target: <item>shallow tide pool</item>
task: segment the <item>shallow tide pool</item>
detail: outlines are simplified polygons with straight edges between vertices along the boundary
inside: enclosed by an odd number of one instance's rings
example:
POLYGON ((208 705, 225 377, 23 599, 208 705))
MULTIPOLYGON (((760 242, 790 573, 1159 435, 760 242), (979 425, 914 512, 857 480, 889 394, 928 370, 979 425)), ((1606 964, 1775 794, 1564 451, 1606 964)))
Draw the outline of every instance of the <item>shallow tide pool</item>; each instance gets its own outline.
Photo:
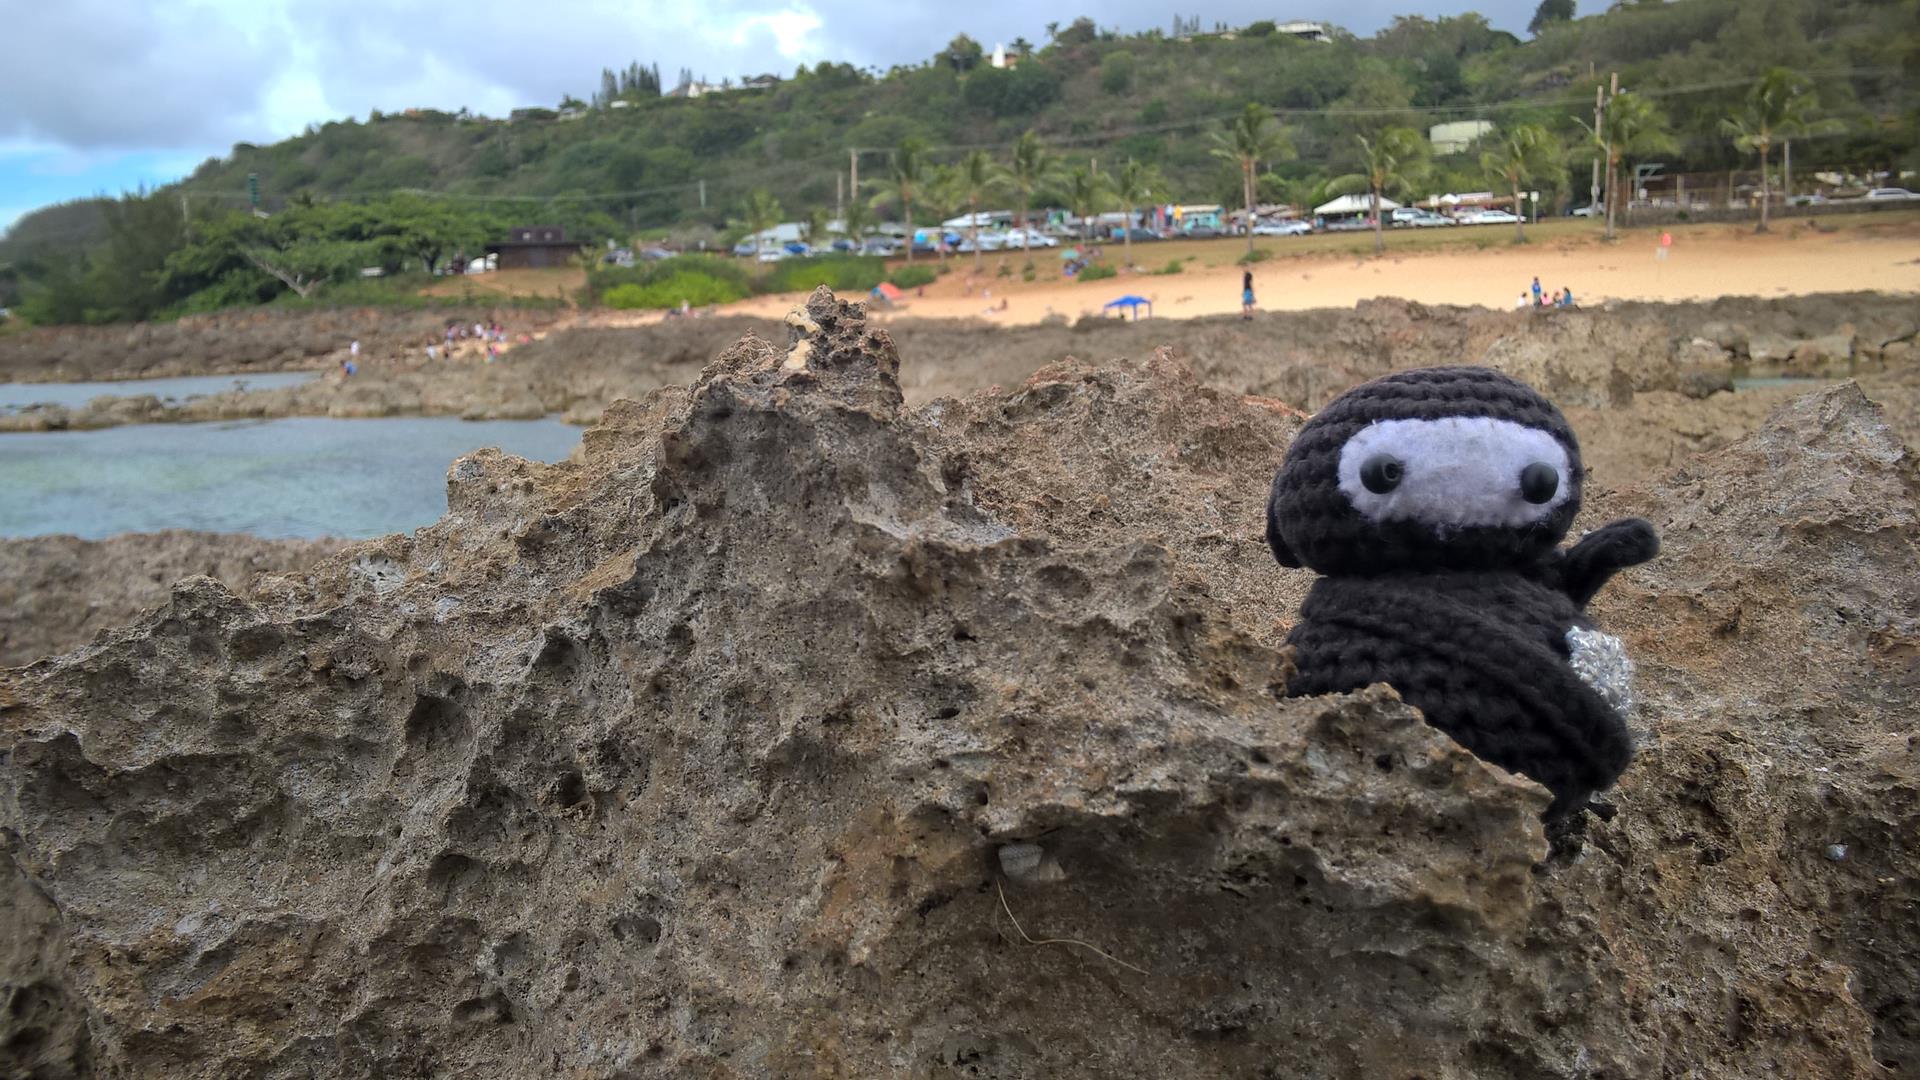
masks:
POLYGON ((445 512, 445 477, 452 460, 476 449, 492 446, 536 461, 562 460, 580 440, 580 429, 555 420, 470 422, 446 417, 339 419, 301 417, 274 420, 128 426, 80 432, 0 433, 0 537, 69 533, 88 538, 172 528, 245 533, 272 538, 371 537, 428 525, 445 512))
POLYGON ((0 414, 12 413, 31 405, 54 405, 77 409, 95 398, 103 396, 125 397, 152 395, 166 402, 177 402, 236 389, 261 390, 295 386, 316 379, 320 373, 312 371, 294 371, 233 375, 200 376, 101 382, 53 383, 0 383, 0 414))

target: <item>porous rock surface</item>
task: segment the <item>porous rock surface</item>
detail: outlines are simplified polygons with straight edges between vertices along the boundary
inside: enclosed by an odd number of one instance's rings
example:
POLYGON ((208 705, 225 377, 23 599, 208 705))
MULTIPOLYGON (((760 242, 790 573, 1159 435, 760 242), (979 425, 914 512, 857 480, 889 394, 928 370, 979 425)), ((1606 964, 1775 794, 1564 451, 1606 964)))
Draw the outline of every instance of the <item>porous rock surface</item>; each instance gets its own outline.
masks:
POLYGON ((166 601, 175 580, 199 574, 216 578, 238 593, 247 594, 259 575, 301 572, 343 544, 332 540, 268 540, 244 535, 167 530, 92 540, 63 535, 0 539, 0 667, 17 666, 80 646, 100 630, 124 625, 146 609, 166 601))
POLYGON ((482 451, 450 471, 448 516, 428 530, 360 544, 245 601, 207 577, 180 583, 165 607, 83 649, 0 679, 0 838, 7 852, 0 1063, 27 1076, 855 1076, 1642 1077, 1859 1076, 1916 1066, 1915 850, 1920 798, 1909 706, 1919 676, 1914 463, 1871 404, 1850 385, 1804 398, 1665 486, 1595 495, 1592 519, 1643 512, 1664 528, 1668 554, 1603 592, 1598 617, 1642 658, 1645 747, 1576 858, 1545 863, 1541 788, 1476 761, 1381 687, 1341 698, 1283 700, 1281 636, 1311 576, 1274 568, 1258 535, 1265 484, 1300 419, 1284 405, 1202 389, 1173 357, 1105 369, 1062 362, 1008 391, 904 409, 890 341, 822 291, 794 316, 788 349, 747 338, 684 388, 613 406, 578 461, 547 466, 482 451))

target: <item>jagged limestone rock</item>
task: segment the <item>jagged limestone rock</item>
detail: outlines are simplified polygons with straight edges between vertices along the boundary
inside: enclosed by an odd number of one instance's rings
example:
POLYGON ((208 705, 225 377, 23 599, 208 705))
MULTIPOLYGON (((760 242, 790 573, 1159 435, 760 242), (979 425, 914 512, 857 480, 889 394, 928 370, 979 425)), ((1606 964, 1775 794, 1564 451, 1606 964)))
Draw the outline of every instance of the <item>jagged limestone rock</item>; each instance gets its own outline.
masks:
POLYGON ((1595 514, 1647 513, 1671 539, 1668 558, 1622 578, 1602 615, 1640 659, 1652 740, 1575 862, 1542 866, 1544 790, 1473 759, 1383 688, 1317 701, 1278 698, 1288 662, 1276 645, 1306 583, 1263 557, 1257 507, 1298 414, 1204 388, 1170 355, 1116 369, 1057 364, 1010 391, 903 409, 891 342, 823 290, 795 317, 788 347, 744 339, 691 386, 612 406, 576 462, 547 466, 485 451, 454 464, 446 519, 427 529, 355 546, 244 601, 207 577, 182 582, 162 609, 65 657, 0 677, 0 829, 12 870, 0 924, 37 944, 6 954, 0 977, 33 1019, 0 1019, 8 1070, 141 1076, 1649 1076, 1854 1075, 1912 1049, 1862 1003, 1913 1001, 1911 930, 1877 963, 1854 936, 1912 896, 1914 778, 1895 741, 1912 678, 1852 703, 1912 641, 1912 466, 1857 392, 1790 414, 1667 489, 1601 497, 1595 514), (1061 871, 1029 884, 1004 873, 1001 851, 1037 844, 1061 871), (1821 615, 1814 598, 1851 573, 1846 617, 1821 615), (1792 686, 1769 674, 1783 649, 1803 650, 1792 686))

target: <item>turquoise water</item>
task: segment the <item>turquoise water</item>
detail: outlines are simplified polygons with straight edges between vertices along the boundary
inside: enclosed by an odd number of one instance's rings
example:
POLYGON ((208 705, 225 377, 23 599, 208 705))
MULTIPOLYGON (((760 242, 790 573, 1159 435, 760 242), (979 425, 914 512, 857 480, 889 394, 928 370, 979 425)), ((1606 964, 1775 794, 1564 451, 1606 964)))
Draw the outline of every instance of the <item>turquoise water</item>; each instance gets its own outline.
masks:
POLYGON ((16 412, 25 406, 45 404, 76 408, 99 396, 134 396, 151 394, 165 401, 179 401, 241 388, 259 390, 299 385, 319 376, 314 370, 233 375, 201 376, 104 382, 55 383, 0 383, 0 414, 16 412))
POLYGON ((1736 376, 1731 380, 1735 390, 1761 389, 1783 387, 1797 387, 1811 390, 1830 380, 1825 380, 1809 376, 1758 376, 1754 377, 1736 376))
POLYGON ((128 426, 81 432, 0 433, 0 537, 71 533, 87 538, 170 528, 249 533, 270 538, 371 537, 428 525, 445 512, 445 476, 454 458, 478 448, 493 446, 532 460, 562 460, 580 440, 580 429, 555 420, 466 422, 453 417, 369 419, 286 418, 277 420, 128 426))

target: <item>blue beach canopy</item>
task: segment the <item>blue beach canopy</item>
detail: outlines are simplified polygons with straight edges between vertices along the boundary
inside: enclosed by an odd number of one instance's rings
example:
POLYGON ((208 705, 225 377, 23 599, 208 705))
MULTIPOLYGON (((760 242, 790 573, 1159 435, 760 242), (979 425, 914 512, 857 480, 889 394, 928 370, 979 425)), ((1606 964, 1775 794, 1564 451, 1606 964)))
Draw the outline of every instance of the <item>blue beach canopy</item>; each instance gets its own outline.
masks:
POLYGON ((1112 310, 1118 308, 1125 308, 1132 312, 1133 316, 1137 321, 1139 317, 1139 307, 1145 306, 1150 317, 1152 310, 1152 302, 1147 298, 1130 294, 1109 302, 1103 306, 1103 310, 1112 310))

